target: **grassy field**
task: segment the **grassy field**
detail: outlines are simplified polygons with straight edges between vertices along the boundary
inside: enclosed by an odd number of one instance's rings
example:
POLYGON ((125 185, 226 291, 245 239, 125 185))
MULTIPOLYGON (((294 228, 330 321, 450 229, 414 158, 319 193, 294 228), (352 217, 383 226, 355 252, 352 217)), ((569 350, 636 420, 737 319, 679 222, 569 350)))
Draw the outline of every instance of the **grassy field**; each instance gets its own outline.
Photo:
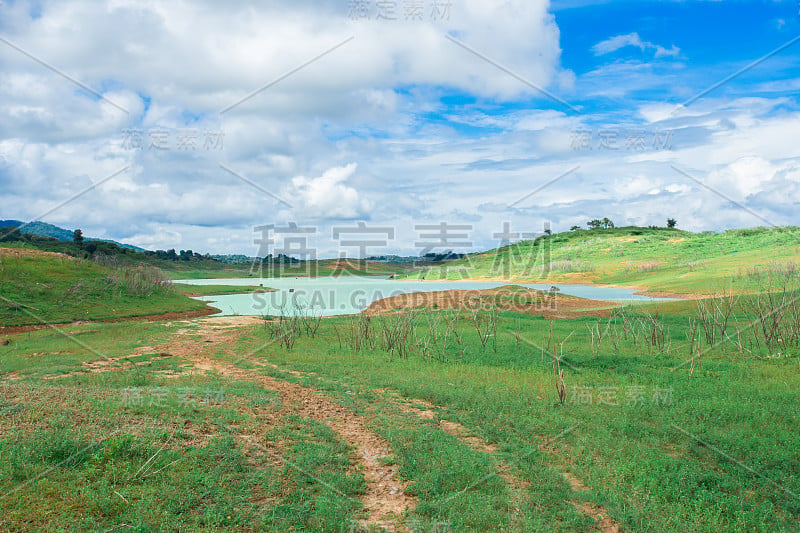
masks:
POLYGON ((632 286, 653 290, 689 294, 706 292, 751 269, 791 261, 800 262, 800 227, 773 228, 758 228, 731 230, 721 233, 693 233, 676 230, 639 228, 624 228, 575 231, 542 237, 534 241, 526 241, 478 254, 437 267, 428 268, 409 273, 407 277, 431 279, 496 279, 514 281, 612 284, 632 286))
POLYGON ((7 326, 31 324, 72 322, 78 320, 97 320, 156 314, 202 311, 206 306, 175 291, 159 271, 151 267, 126 267, 113 269, 85 260, 23 248, 4 246, 0 248, 0 325, 7 326))
MULTIPOLYGON (((800 289, 792 229, 744 235, 734 254, 725 247, 714 257, 709 251, 724 238, 653 230, 650 241, 625 244, 625 260, 643 264, 694 238, 704 244, 706 264, 727 265, 725 277, 710 269, 635 272, 601 262, 608 240, 631 239, 621 230, 603 235, 584 232, 563 238, 596 247, 593 273, 607 283, 633 282, 655 289, 707 293, 716 297, 614 308, 611 314, 548 320, 536 306, 551 302, 522 293, 529 305, 501 310, 495 294, 464 308, 409 308, 335 318, 295 317, 266 321, 256 317, 222 317, 150 322, 77 324, 7 336, 0 350, 0 531, 401 531, 420 532, 505 531, 792 532, 800 530, 800 289), (672 282, 686 272, 699 272, 690 285, 672 282)), ((5 287, 28 287, 12 274, 37 270, 4 270, 5 287)), ((81 264, 89 280, 95 267, 81 264)), ((25 302, 42 308, 35 295, 25 302)))

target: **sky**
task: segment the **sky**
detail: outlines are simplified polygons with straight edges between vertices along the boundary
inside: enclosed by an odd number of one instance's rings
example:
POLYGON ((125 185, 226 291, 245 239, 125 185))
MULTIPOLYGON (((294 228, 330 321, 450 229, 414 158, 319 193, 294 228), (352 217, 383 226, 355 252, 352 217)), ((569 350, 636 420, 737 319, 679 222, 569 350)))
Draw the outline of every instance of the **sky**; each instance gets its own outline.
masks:
POLYGON ((790 1, 375 0, 175 1, 4 1, 0 2, 0 219, 38 220, 151 249, 190 249, 203 253, 262 255, 284 252, 319 257, 478 251, 539 233, 547 226, 559 232, 604 216, 621 225, 664 225, 669 217, 689 231, 799 224, 800 176, 800 4, 790 1))

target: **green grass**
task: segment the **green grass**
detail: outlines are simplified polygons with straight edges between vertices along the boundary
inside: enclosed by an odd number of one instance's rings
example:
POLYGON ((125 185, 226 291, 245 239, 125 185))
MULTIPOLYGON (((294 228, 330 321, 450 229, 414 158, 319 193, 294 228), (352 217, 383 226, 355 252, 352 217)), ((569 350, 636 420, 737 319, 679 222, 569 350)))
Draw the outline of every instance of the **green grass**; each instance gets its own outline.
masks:
MULTIPOLYGON (((791 331, 795 306, 788 306, 781 337, 768 345, 749 329, 737 336, 734 330, 747 324, 756 296, 777 290, 776 280, 786 279, 789 302, 800 297, 796 274, 782 266, 796 258, 795 229, 700 235, 652 230, 636 236, 625 230, 576 233, 553 245, 595 250, 586 259, 558 251, 563 270, 586 268, 605 282, 639 284, 661 290, 743 293, 733 304, 726 341, 710 345, 701 332, 692 353, 687 336, 689 321, 698 317, 698 304, 687 300, 616 309, 610 319, 589 317, 552 321, 508 311, 498 313, 492 340, 483 346, 468 313, 419 311, 408 339, 426 339, 433 321, 439 344, 448 335, 444 351, 422 350, 414 343, 405 358, 383 348, 381 325, 401 324, 397 316, 372 319, 370 341, 355 351, 345 337, 358 325, 356 316, 324 319, 313 337, 302 329, 290 351, 274 340, 265 326, 253 327, 209 355, 245 369, 315 388, 367 419, 369 428, 390 443, 392 457, 418 504, 404 519, 418 531, 592 531, 596 522, 572 504, 584 501, 604 508, 625 532, 797 531, 800 520, 800 340, 791 331), (682 267, 670 266, 667 250, 693 243, 704 255, 691 284, 676 276, 693 257, 682 248, 682 267), (498 448, 487 454, 442 431, 437 417, 462 424, 470 432, 498 448), (377 388, 434 404, 437 420, 422 419, 399 409, 393 399, 377 388), (559 354, 565 385, 565 402, 558 404, 551 347, 559 354), (526 484, 515 492, 496 473, 501 464, 526 484), (590 489, 574 493, 563 477, 565 471, 581 479, 590 489), (606 258, 621 240, 623 262, 606 258), (654 323, 662 340, 651 340, 654 323), (599 346, 592 331, 605 333, 599 346), (256 366, 248 358, 278 366, 256 366)), ((178 342, 177 331, 194 329, 191 320, 155 323, 83 324, 14 335, 0 349, 0 530, 103 532, 126 523, 138 531, 350 531, 363 514, 360 501, 366 483, 342 437, 325 424, 286 412, 277 394, 251 381, 188 370, 183 357, 161 358, 154 346, 178 342), (85 363, 130 355, 137 366, 92 374, 85 363)), ((68 268, 43 262, 39 270, 64 273, 68 268)), ((91 280, 94 264, 68 263, 70 269, 85 267, 91 280)), ((43 306, 33 293, 29 305, 43 306)))
MULTIPOLYGON (((335 330, 352 318, 325 319, 315 337, 301 336, 291 352, 269 344, 265 328, 255 327, 220 357, 233 361, 261 346, 255 357, 315 375, 299 378, 280 369, 245 367, 318 388, 371 420, 371 428, 389 441, 395 460, 419 503, 407 520, 427 532, 445 522, 454 531, 590 531, 593 521, 569 502, 585 500, 604 506, 625 531, 794 531, 800 514, 800 463, 796 428, 800 422, 798 353, 778 359, 743 356, 726 344, 707 351, 690 378, 684 332, 686 304, 677 313, 662 315, 674 347, 663 353, 619 339, 592 353, 586 328, 604 320, 589 318, 553 321, 553 336, 563 344, 567 402, 557 407, 551 359, 534 346, 514 339, 518 326, 524 339, 541 346, 548 342, 549 321, 508 312, 499 316, 497 349, 482 349, 468 320, 459 324, 466 350, 445 363, 426 359, 413 350, 408 358, 396 358, 377 347, 356 352, 339 348, 335 330), (479 452, 438 429, 435 423, 399 411, 377 388, 388 388, 441 406, 440 416, 462 424, 500 449, 496 455, 479 452), (518 477, 528 481, 520 516, 509 513, 509 489, 494 473, 500 461, 509 465, 518 477), (586 482, 591 491, 573 494, 560 474, 566 469, 586 482), (544 453, 538 445, 549 440, 559 456, 544 453)), ((180 360, 97 374, 79 373, 52 381, 41 377, 61 373, 100 356, 51 331, 16 336, 0 355, 22 379, 3 383, 0 484, 5 491, 30 482, 0 502, 4 527, 60 531, 108 528, 123 523, 159 531, 181 527, 199 530, 345 531, 361 516, 357 499, 364 481, 350 470, 346 446, 326 425, 292 415, 265 423, 254 407, 271 412, 280 407, 276 397, 253 383, 210 375, 181 374, 168 380, 158 371, 179 368, 180 360), (138 480, 135 472, 166 443, 152 471, 178 461, 160 473, 138 480), (258 446, 271 449, 298 467, 277 466, 258 446), (208 391, 224 390, 224 397, 206 399, 208 391), (29 357, 39 351, 65 354, 29 357)), ((68 328, 87 344, 112 356, 167 339, 187 323, 158 324, 94 324, 86 334, 77 325, 68 328)))
POLYGON ((183 279, 218 279, 245 278, 249 277, 249 268, 245 267, 239 268, 235 268, 231 266, 223 267, 216 265, 212 268, 199 268, 195 265, 190 264, 183 268, 179 268, 173 265, 164 265, 161 269, 164 274, 167 278, 176 280, 183 279))
POLYGON ((172 289, 170 285, 158 282, 158 272, 152 269, 136 268, 109 269, 86 260, 56 255, 15 255, 3 252, 0 256, 0 322, 4 326, 15 325, 49 323, 62 323, 80 320, 94 320, 197 310, 205 308, 204 303, 192 300, 172 289))
MULTIPOLYGON (((74 369, 48 357, 25 358, 33 350, 71 350, 72 362, 101 360, 100 353, 115 356, 145 341, 155 343, 187 324, 161 325, 133 323, 122 329, 119 324, 93 324, 92 335, 82 337, 91 352, 65 339, 38 332, 15 337, 12 345, 3 348, 2 359, 15 361, 20 381, 0 383, 0 530, 53 531, 106 531, 125 523, 138 531, 239 531, 243 529, 273 531, 348 531, 364 482, 358 473, 351 472, 347 447, 326 425, 294 416, 276 416, 281 405, 275 394, 249 382, 185 373, 169 380, 157 372, 177 366, 177 362, 95 374, 80 372, 53 380, 42 380, 74 369), (282 463, 277 465, 272 456, 281 456, 282 463)), ((72 334, 80 333, 79 326, 65 328, 72 334)))
POLYGON ((716 233, 693 233, 675 230, 627 227, 607 230, 577 231, 541 237, 533 241, 527 241, 472 255, 465 259, 407 274, 408 277, 431 279, 488 278, 515 281, 614 284, 642 287, 649 290, 682 293, 704 293, 753 267, 800 260, 800 227, 739 229, 716 233))
MULTIPOLYGON (((82 365, 84 363, 130 356, 130 360, 137 361, 157 355, 153 350, 146 350, 141 354, 136 353, 137 349, 156 344, 167 342, 175 328, 160 322, 124 323, 63 326, 57 329, 49 328, 14 336, 9 345, 3 347, 0 372, 14 372, 20 375, 53 376, 77 371, 88 372, 82 365)), ((162 362, 158 364, 160 368, 169 363, 162 362)))
MULTIPOLYGON (((501 339, 497 351, 481 349, 473 338, 464 357, 445 364, 423 360, 413 354, 407 359, 392 359, 379 349, 344 354, 335 343, 334 323, 348 318, 327 320, 315 339, 301 339, 290 353, 271 348, 263 355, 271 361, 318 374, 333 391, 360 390, 385 387, 444 406, 447 418, 462 423, 502 449, 505 458, 534 482, 528 503, 550 502, 554 508, 531 510, 524 518, 533 530, 586 530, 576 515, 566 522, 563 501, 570 496, 555 471, 566 468, 586 481, 592 492, 581 496, 604 505, 626 531, 794 531, 800 517, 800 485, 800 447, 793 429, 800 421, 800 407, 797 392, 800 381, 799 352, 774 360, 740 354, 728 344, 707 351, 690 378, 683 317, 678 314, 664 317, 674 349, 659 355, 641 344, 619 341, 616 349, 609 344, 594 355, 589 347, 588 328, 599 320, 588 318, 553 322, 554 336, 564 343, 567 402, 557 407, 551 359, 532 346, 516 343, 510 333, 521 320, 524 337, 543 346, 549 333, 547 320, 508 314, 500 319, 501 339), (535 445, 574 426, 575 430, 553 442, 565 459, 557 460, 541 453, 535 445)), ((465 509, 435 505, 442 495, 425 491, 429 463, 443 461, 432 442, 443 437, 429 436, 408 449, 402 444, 414 430, 387 423, 386 434, 394 444, 404 471, 419 484, 423 502, 416 512, 427 519, 461 520, 463 530, 501 530, 486 524, 503 521, 485 508, 503 490, 490 488, 465 509), (467 521, 471 510, 487 521, 467 521)), ((469 325, 464 324, 463 335, 470 335, 469 325)), ((472 464, 465 456, 457 462, 472 464)), ((470 469, 483 471, 473 463, 470 469)))

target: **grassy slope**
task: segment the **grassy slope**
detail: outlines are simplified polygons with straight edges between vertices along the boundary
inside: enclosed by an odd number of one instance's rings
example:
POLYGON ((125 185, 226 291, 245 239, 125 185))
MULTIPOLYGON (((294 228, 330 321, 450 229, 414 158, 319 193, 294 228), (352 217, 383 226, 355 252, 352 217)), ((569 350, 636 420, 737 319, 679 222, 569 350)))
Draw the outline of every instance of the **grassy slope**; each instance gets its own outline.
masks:
MULTIPOLYGON (((534 345, 548 339, 548 321, 505 312, 499 320, 497 349, 482 349, 468 320, 458 325, 464 339, 464 354, 452 350, 446 362, 433 362, 413 352, 408 359, 393 359, 378 346, 356 352, 338 345, 336 328, 347 328, 351 317, 324 320, 315 338, 303 336, 290 352, 271 342, 261 327, 255 328, 221 357, 245 366, 240 356, 257 351, 257 358, 281 366, 250 369, 317 387, 373 420, 370 427, 390 441, 395 459, 420 503, 410 518, 425 524, 417 531, 435 531, 434 523, 446 523, 451 531, 593 531, 591 520, 577 512, 570 502, 586 500, 602 504, 625 531, 795 531, 800 515, 800 458, 796 433, 800 418, 797 390, 800 383, 796 356, 773 359, 744 358, 723 345, 707 352, 690 378, 682 316, 665 316, 673 349, 661 355, 628 340, 606 341, 593 355, 587 326, 605 322, 594 318, 554 321, 553 334, 564 345, 567 398, 564 406, 555 406, 552 361, 534 345), (497 454, 479 454, 442 432, 435 421, 424 421, 396 411, 376 389, 386 387, 440 405, 445 419, 457 421, 500 448, 497 454), (504 460, 520 478, 530 481, 514 526, 508 494, 500 478, 492 476, 494 459, 504 460), (560 474, 570 470, 592 489, 574 494, 560 474), (289 368, 316 373, 300 377, 288 373, 289 368), (548 440, 557 457, 538 447, 548 440), (516 342, 517 328, 527 342, 516 342)), ((4 400, 0 406, 0 490, 14 492, 0 503, 0 526, 40 531, 107 530, 122 523, 149 530, 237 531, 248 528, 267 531, 348 531, 359 510, 350 497, 359 493, 360 480, 351 470, 341 439, 316 422, 292 416, 270 424, 248 412, 255 406, 266 416, 274 409, 275 395, 252 384, 216 375, 180 371, 178 358, 158 360, 150 367, 45 380, 43 375, 63 374, 98 356, 77 343, 48 330, 14 338, 11 346, 1 347, 5 371, 16 371, 22 380, 0 382, 4 400), (276 449, 286 462, 280 468, 253 443, 276 449), (150 472, 140 476, 140 468, 164 445, 150 472), (96 445, 67 466, 59 463, 90 444, 96 445), (207 391, 225 391, 220 401, 204 401, 207 391), (179 377, 165 378, 161 370, 179 371, 179 377), (132 391, 142 396, 142 402, 131 402, 132 391)), ((186 323, 102 325, 68 327, 82 342, 111 357, 166 340, 186 323)), ((428 317, 423 315, 417 329, 424 335, 428 317)))
MULTIPOLYGON (((103 245, 94 252, 103 256, 115 266, 149 266, 161 269, 169 279, 238 278, 252 277, 259 274, 251 272, 254 265, 250 263, 229 264, 214 260, 194 258, 190 261, 161 259, 128 249, 96 242, 91 243, 103 245)), ((321 259, 295 265, 273 265, 272 268, 265 264, 261 275, 268 277, 351 275, 390 275, 399 273, 409 268, 407 263, 391 263, 368 261, 353 259, 321 259)), ((71 242, 65 242, 50 238, 29 235, 25 235, 25 241, 3 242, 4 246, 24 247, 76 257, 89 258, 89 253, 85 247, 80 247, 71 242)))
POLYGON ((518 243, 449 263, 445 266, 412 273, 408 277, 432 279, 490 278, 514 281, 614 284, 634 286, 656 291, 683 293, 703 293, 756 265, 766 265, 771 262, 800 261, 800 227, 771 229, 758 228, 728 231, 717 234, 696 234, 677 230, 634 228, 570 232, 518 243), (551 269, 548 274, 543 271, 543 257, 548 238, 550 242, 551 269))
MULTIPOLYGON (((792 494, 800 490, 800 450, 792 428, 800 421, 796 390, 800 383, 796 358, 755 362, 716 348, 705 353, 702 367, 689 377, 683 317, 665 317, 673 347, 669 354, 657 355, 644 346, 620 340, 615 349, 608 340, 596 354, 592 354, 587 326, 605 322, 594 318, 554 321, 553 332, 557 342, 564 341, 567 400, 564 406, 554 407, 552 359, 538 349, 548 338, 548 321, 507 313, 500 319, 497 351, 480 349, 468 324, 462 325, 467 347, 465 355, 446 364, 433 364, 413 355, 408 359, 389 361, 379 349, 354 354, 335 345, 332 324, 326 324, 315 340, 305 339, 290 353, 270 349, 269 360, 325 376, 335 391, 388 387, 447 408, 448 415, 500 445, 510 463, 534 482, 530 490, 530 514, 525 517, 530 531, 585 531, 589 529, 560 525, 548 511, 532 510, 535 503, 559 498, 560 482, 547 463, 580 476, 592 488, 590 498, 603 504, 627 531, 791 531, 800 517, 800 505, 792 494), (549 437, 564 460, 561 464, 535 447, 549 437), (530 344, 515 342, 513 332, 518 326, 530 344), (556 437, 569 428, 576 428, 566 436, 556 437)), ((442 504, 438 493, 423 499, 429 512, 453 522, 455 531, 481 530, 470 520, 472 507, 442 504)), ((411 449, 401 457, 401 464, 427 465, 436 452, 428 448, 411 449)), ((386 428, 386 434, 395 447, 405 445, 404 428, 386 428)))
POLYGON ((38 324, 43 322, 62 323, 77 320, 91 320, 197 310, 203 309, 205 305, 168 288, 146 294, 133 290, 119 279, 120 272, 90 262, 65 256, 21 249, 19 255, 9 251, 12 247, 4 247, 0 255, 0 311, 0 325, 38 324))
POLYGON ((153 361, 147 367, 40 382, 40 374, 56 375, 82 369, 80 362, 128 354, 147 343, 165 342, 180 323, 126 323, 65 326, 65 330, 96 352, 92 353, 71 338, 48 329, 16 337, 10 346, 2 347, 4 371, 21 371, 35 381, 0 382, 0 484, 4 498, 0 499, 0 531, 108 531, 126 523, 130 531, 301 531, 347 531, 361 485, 356 474, 351 472, 346 448, 324 425, 303 418, 281 419, 268 424, 252 415, 253 409, 268 414, 281 407, 276 394, 249 383, 222 379, 214 375, 165 378, 156 372, 177 370, 176 360, 153 361), (268 453, 277 446, 285 463, 275 464, 268 453), (50 357, 31 357, 46 351, 50 357))
POLYGON ((325 259, 294 265, 275 265, 271 267, 265 264, 259 275, 258 269, 251 273, 251 265, 225 265, 221 269, 220 264, 197 267, 198 263, 188 263, 184 264, 164 261, 160 267, 170 279, 201 279, 224 278, 267 277, 292 277, 354 275, 358 276, 379 275, 387 276, 401 273, 407 269, 407 265, 367 261, 353 260, 325 259))

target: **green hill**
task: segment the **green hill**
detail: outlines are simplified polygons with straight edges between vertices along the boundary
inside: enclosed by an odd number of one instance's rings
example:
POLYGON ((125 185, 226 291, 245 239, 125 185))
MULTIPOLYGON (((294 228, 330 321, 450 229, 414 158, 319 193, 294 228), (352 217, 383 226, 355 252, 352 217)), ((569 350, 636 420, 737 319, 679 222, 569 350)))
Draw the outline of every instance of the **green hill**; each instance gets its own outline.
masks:
MULTIPOLYGON (((62 242, 72 242, 73 238, 73 231, 62 228, 51 224, 38 221, 34 221, 26 223, 16 220, 0 220, 0 236, 11 228, 19 228, 20 232, 24 234, 36 235, 42 237, 50 237, 62 242)), ((144 249, 133 245, 121 243, 108 239, 100 239, 85 237, 86 241, 102 242, 113 243, 120 247, 140 251, 144 249)))
POLYGON ((78 320, 96 320, 178 312, 196 311, 202 313, 206 306, 179 293, 163 278, 158 270, 151 267, 132 267, 108 268, 87 260, 15 246, 2 246, 0 250, 0 326, 10 326, 47 323, 63 323, 78 320))
POLYGON ((450 262, 445 265, 418 270, 408 274, 408 278, 441 279, 489 279, 518 282, 615 284, 640 287, 651 292, 708 293, 724 283, 745 284, 748 272, 790 262, 800 262, 800 227, 734 229, 719 233, 710 232, 696 233, 670 229, 624 227, 612 229, 582 230, 556 234, 513 244, 450 262))

